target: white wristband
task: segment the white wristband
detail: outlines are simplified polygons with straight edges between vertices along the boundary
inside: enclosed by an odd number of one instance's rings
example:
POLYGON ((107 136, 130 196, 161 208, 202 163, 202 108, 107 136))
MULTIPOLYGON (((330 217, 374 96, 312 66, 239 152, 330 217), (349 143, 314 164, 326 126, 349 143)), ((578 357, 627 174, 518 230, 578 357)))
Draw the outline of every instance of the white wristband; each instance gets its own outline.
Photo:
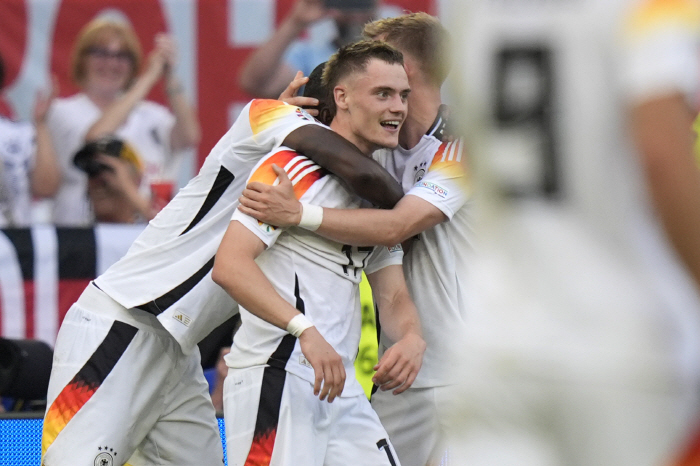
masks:
POLYGON ((307 318, 304 314, 298 314, 290 320, 287 326, 287 331, 294 336, 298 338, 302 332, 313 325, 307 318))
POLYGON ((311 231, 316 231, 320 226, 322 222, 323 216, 323 208, 320 206, 303 203, 301 203, 302 209, 301 219, 298 226, 311 231))

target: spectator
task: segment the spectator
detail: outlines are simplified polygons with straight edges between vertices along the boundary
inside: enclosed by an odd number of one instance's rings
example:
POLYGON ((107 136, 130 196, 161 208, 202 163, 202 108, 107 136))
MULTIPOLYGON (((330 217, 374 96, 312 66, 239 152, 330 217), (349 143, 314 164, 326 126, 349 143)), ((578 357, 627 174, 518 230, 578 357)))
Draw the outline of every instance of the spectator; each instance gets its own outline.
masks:
POLYGON ((87 193, 97 222, 114 223, 136 223, 152 219, 156 213, 148 199, 141 195, 139 188, 143 174, 143 166, 139 158, 128 144, 116 139, 103 138, 95 142, 88 143, 76 156, 74 160, 76 165, 87 173, 88 177, 87 193))
MULTIPOLYGON (((31 209, 32 197, 52 197, 58 188, 60 177, 59 170, 46 121, 48 108, 55 92, 55 84, 49 96, 39 96, 34 109, 34 123, 15 121, 0 115, 0 189, 0 227, 25 227, 31 223, 31 209)), ((4 84, 4 64, 0 56, 0 91, 4 84)))
POLYGON ((125 20, 100 15, 82 28, 73 51, 72 77, 82 90, 79 94, 57 100, 52 107, 49 116, 49 125, 54 141, 62 141, 57 150, 63 176, 62 184, 55 199, 54 220, 58 225, 90 225, 94 218, 86 195, 88 180, 85 173, 73 166, 73 156, 86 143, 111 134, 127 142, 141 158, 144 168, 140 189, 142 195, 148 196, 151 183, 159 178, 173 179, 174 151, 195 147, 200 138, 200 130, 193 108, 186 100, 182 86, 173 72, 176 58, 176 49, 172 38, 165 34, 156 35, 154 48, 147 60, 144 72, 137 76, 141 63, 141 48, 131 25, 125 20), (144 99, 160 79, 165 80, 170 109, 144 99))
POLYGON ((276 98, 294 78, 297 71, 302 71, 305 76, 309 75, 315 66, 325 61, 340 47, 358 39, 361 35, 363 25, 374 17, 376 9, 376 1, 352 2, 344 2, 348 4, 357 4, 353 10, 346 5, 342 9, 326 8, 324 0, 297 0, 290 13, 276 30, 272 37, 252 54, 243 65, 239 78, 239 85, 245 91, 256 97, 276 98), (308 40, 299 40, 300 35, 311 25, 327 17, 332 18, 338 33, 331 41, 319 42, 308 40))

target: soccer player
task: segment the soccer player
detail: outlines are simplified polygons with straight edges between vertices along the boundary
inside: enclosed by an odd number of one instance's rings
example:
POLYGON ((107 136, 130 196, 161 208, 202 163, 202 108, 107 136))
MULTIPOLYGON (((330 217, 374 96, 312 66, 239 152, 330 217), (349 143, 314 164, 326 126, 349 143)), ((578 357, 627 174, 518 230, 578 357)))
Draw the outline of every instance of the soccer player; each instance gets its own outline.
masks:
POLYGON ((652 466, 669 465, 697 422, 700 367, 700 302, 690 271, 697 271, 700 205, 700 174, 693 155, 692 120, 697 115, 700 86, 700 3, 696 0, 628 0, 557 2, 497 2, 477 0, 453 5, 455 48, 464 102, 480 120, 474 153, 485 189, 489 190, 478 210, 489 223, 476 219, 480 247, 472 267, 472 297, 478 303, 472 308, 461 359, 454 361, 454 370, 464 373, 457 391, 462 409, 452 410, 459 422, 451 452, 451 464, 470 466, 501 465, 652 466))
POLYGON ((198 342, 236 312, 236 303, 210 278, 214 258, 249 173, 262 157, 281 144, 300 151, 347 182, 348 186, 378 205, 391 206, 402 194, 400 187, 378 164, 364 156, 354 145, 318 123, 300 108, 271 100, 253 100, 208 156, 199 173, 148 225, 124 257, 91 283, 67 314, 57 337, 42 438, 42 461, 45 466, 88 464, 102 460, 122 464, 221 465, 223 453, 215 414, 199 361, 198 342))
MULTIPOLYGON (((412 386, 398 397, 377 379, 374 383, 380 387, 372 396, 372 403, 388 433, 403 464, 419 466, 439 461, 444 451, 442 440, 443 427, 437 413, 446 387, 453 383, 448 365, 456 356, 453 343, 446 335, 464 327, 466 303, 462 293, 466 285, 466 269, 471 247, 469 240, 468 181, 462 157, 462 141, 442 141, 446 124, 447 108, 441 104, 440 91, 449 69, 446 32, 437 19, 425 13, 415 13, 369 23, 365 28, 365 35, 374 39, 382 39, 402 52, 411 90, 408 115, 399 135, 400 144, 395 150, 378 153, 374 155, 401 183, 407 195, 392 210, 362 209, 352 211, 324 208, 319 233, 340 242, 365 246, 376 244, 393 245, 419 234, 406 254, 403 266, 409 290, 418 310, 427 347, 422 368, 412 386)), ((298 225, 303 209, 289 188, 289 183, 284 179, 276 189, 254 182, 245 191, 240 210, 265 222, 277 225, 298 225)), ((380 337, 380 352, 390 347, 394 340, 382 330, 380 337)))
MULTIPOLYGON (((236 211, 217 254, 212 277, 241 305, 241 327, 235 336, 231 351, 225 358, 230 369, 225 382, 224 404, 229 464, 313 465, 398 465, 386 433, 354 375, 354 362, 360 338, 361 318, 358 286, 364 267, 380 304, 380 320, 396 343, 386 351, 379 363, 378 375, 398 393, 408 388, 417 374, 425 346, 415 308, 408 295, 400 264, 401 248, 354 247, 331 241, 302 228, 278 229, 236 211)), ((341 48, 327 63, 323 79, 334 92, 330 101, 331 127, 369 156, 378 147, 395 147, 406 112, 409 87, 400 52, 378 41, 364 41, 341 48)), ((261 160, 250 179, 272 184, 277 176, 271 164, 281 166, 294 181, 294 189, 301 199, 325 205, 349 208, 360 206, 360 199, 348 191, 342 183, 296 152, 282 149, 261 160)), ((302 225, 311 229, 318 226, 320 206, 307 210, 302 225)))

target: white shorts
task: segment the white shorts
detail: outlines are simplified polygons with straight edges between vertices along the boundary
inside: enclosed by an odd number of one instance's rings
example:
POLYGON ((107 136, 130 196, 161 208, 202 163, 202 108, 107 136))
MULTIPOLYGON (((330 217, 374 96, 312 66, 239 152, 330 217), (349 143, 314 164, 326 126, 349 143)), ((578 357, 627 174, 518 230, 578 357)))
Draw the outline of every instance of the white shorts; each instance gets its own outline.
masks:
POLYGON ((119 465, 128 462, 131 466, 152 465, 222 465, 223 449, 214 410, 200 363, 198 351, 185 356, 176 341, 160 325, 155 317, 142 311, 128 311, 91 284, 67 313, 59 332, 55 348, 42 437, 42 466, 68 466, 119 465))
POLYGON ((249 464, 279 466, 345 466, 352 465, 375 466, 399 466, 399 462, 384 428, 364 395, 337 398, 331 403, 319 400, 313 393, 313 384, 284 370, 267 366, 256 366, 251 368, 239 369, 230 368, 224 384, 224 405, 228 466, 239 466, 249 464))
POLYGON ((438 414, 440 395, 444 387, 433 387, 429 388, 410 388, 399 395, 394 395, 391 390, 387 391, 378 390, 371 396, 371 405, 377 413, 383 425, 386 429, 390 437, 403 466, 415 466, 438 465, 445 454, 446 449, 444 439, 445 428, 441 423, 438 414))

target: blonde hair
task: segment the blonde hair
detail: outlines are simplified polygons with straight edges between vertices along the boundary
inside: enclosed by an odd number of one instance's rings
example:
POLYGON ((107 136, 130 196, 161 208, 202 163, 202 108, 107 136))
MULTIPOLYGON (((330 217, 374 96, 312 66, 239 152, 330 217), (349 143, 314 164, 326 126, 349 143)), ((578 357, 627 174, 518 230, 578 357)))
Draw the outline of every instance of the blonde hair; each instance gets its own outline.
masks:
POLYGON ((124 88, 129 88, 136 77, 141 66, 142 54, 140 43, 132 27, 127 21, 119 20, 109 17, 97 17, 86 24, 80 32, 74 46, 72 57, 71 75, 75 83, 82 87, 86 76, 86 67, 85 62, 90 49, 98 45, 105 45, 111 38, 117 38, 130 55, 132 68, 129 78, 124 88))
POLYGON ((404 53, 417 60, 421 69, 429 79, 438 85, 442 85, 450 71, 451 63, 449 56, 450 35, 437 18, 424 12, 405 14, 397 17, 381 19, 366 24, 363 31, 364 37, 375 40, 380 39, 392 45, 404 53))

